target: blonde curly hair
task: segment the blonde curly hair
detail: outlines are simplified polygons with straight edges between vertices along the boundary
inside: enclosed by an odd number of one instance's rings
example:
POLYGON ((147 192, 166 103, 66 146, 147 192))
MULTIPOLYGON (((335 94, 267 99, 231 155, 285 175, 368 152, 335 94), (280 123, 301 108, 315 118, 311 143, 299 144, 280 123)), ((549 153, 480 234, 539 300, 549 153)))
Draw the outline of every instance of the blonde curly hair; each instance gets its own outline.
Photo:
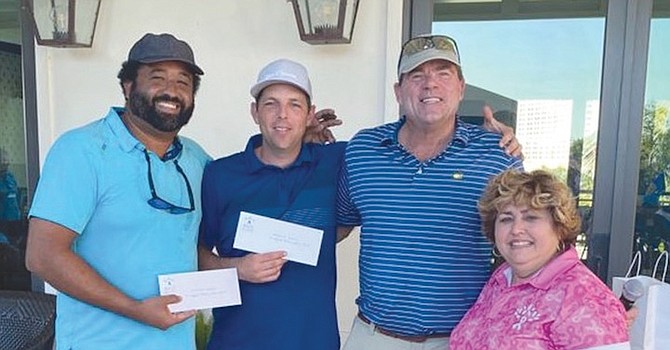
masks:
POLYGON ((575 199, 567 185, 545 170, 537 170, 530 172, 515 170, 507 170, 490 180, 479 202, 479 211, 482 223, 482 232, 491 242, 495 242, 495 224, 497 216, 504 207, 510 204, 518 206, 524 206, 538 210, 547 209, 551 215, 558 238, 566 247, 574 244, 581 229, 581 219, 576 206, 575 199))

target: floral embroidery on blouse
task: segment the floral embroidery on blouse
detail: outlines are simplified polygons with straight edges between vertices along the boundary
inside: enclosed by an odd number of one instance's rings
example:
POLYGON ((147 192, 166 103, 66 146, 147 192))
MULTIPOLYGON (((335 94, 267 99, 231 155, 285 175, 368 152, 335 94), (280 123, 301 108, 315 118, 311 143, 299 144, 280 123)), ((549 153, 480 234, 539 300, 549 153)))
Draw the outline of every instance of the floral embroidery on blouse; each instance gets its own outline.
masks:
POLYGON ((530 322, 538 320, 540 315, 537 311, 534 305, 525 305, 520 307, 516 309, 514 315, 518 321, 512 325, 512 329, 517 330, 521 330, 522 325, 527 322, 530 322))

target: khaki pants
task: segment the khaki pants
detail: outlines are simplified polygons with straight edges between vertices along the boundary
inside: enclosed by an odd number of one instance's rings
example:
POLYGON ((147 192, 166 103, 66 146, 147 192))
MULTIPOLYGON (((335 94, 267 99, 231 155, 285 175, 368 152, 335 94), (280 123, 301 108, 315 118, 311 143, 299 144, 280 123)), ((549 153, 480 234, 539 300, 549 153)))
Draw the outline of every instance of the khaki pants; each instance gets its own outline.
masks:
POLYGON ((379 333, 375 331, 374 325, 364 323, 359 317, 355 317, 353 323, 351 331, 342 350, 435 350, 449 350, 449 337, 439 338, 431 338, 422 343, 411 342, 395 338, 379 333))

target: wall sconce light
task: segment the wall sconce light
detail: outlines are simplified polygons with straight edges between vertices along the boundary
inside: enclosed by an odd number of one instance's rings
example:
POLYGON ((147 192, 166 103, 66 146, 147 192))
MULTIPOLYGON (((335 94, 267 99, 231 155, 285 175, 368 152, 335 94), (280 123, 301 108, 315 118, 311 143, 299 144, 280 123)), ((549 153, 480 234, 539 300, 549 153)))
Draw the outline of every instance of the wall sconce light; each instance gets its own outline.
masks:
POLYGON ((95 30, 101 0, 22 0, 24 5, 31 15, 35 29, 37 43, 44 46, 68 48, 91 47, 95 30))
POLYGON ((338 44, 351 42, 359 1, 360 0, 286 0, 292 3, 297 24, 301 40, 311 44, 338 44))

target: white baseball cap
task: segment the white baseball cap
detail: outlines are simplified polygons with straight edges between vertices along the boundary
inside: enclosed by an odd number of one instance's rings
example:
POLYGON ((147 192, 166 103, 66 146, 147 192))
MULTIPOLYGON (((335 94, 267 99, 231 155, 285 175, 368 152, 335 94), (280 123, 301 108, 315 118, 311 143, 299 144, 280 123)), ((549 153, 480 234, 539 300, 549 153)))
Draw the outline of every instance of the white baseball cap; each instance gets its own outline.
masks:
POLYGON ((253 97, 257 98, 263 89, 274 84, 290 84, 300 89, 306 93, 310 100, 312 99, 311 83, 308 74, 307 69, 301 64, 291 60, 285 59, 278 59, 266 65, 259 73, 256 84, 251 88, 250 92, 253 97))

